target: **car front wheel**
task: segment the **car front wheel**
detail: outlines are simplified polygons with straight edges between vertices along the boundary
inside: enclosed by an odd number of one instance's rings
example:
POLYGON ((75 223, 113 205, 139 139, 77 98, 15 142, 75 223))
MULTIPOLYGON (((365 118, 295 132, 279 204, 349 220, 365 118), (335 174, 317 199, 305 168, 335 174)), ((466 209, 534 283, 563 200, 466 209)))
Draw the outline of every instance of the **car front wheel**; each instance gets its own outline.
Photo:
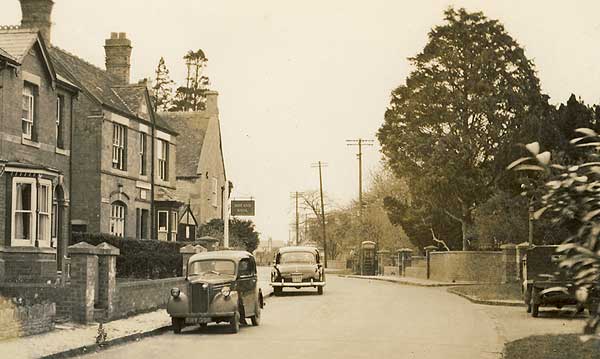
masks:
POLYGON ((323 288, 324 287, 320 286, 318 288, 317 286, 318 295, 322 295, 323 293, 323 288))
POLYGON ((229 323, 229 327, 232 333, 238 333, 240 328, 240 316, 239 311, 236 310, 235 314, 231 317, 229 323))
POLYGON ((284 288, 281 287, 275 287, 273 288, 274 292, 275 297, 276 296, 282 293, 282 289, 284 288))
POLYGON ((179 334, 183 328, 185 324, 185 319, 183 318, 172 318, 172 325, 173 331, 175 334, 179 334))

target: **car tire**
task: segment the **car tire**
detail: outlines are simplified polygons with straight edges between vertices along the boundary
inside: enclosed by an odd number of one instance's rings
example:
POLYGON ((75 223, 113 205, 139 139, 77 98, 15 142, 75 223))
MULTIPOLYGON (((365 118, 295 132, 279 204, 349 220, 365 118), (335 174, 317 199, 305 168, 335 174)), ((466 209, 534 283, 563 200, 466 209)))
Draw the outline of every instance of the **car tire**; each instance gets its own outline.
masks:
POLYGON ((185 324, 185 319, 183 318, 173 318, 172 316, 172 326, 174 334, 180 334, 185 324))
POLYGON ((526 311, 527 313, 531 313, 532 309, 532 305, 530 301, 529 303, 528 301, 526 311))
POLYGON ((235 334, 239 332, 240 326, 240 316, 239 311, 236 310, 235 314, 231 317, 229 323, 229 327, 232 333, 235 334))
POLYGON ((207 328, 208 324, 209 323, 200 323, 199 326, 202 330, 203 329, 207 328))
POLYGON ((261 311, 261 307, 259 303, 257 303, 255 311, 255 315, 251 316, 250 318, 253 326, 259 326, 260 324, 261 311))
POLYGON ((277 296, 281 294, 282 293, 282 289, 284 288, 280 287, 275 287, 273 288, 274 292, 274 295, 277 296))
POLYGON ((319 295, 323 295, 323 288, 322 286, 318 286, 317 289, 318 296, 319 295))

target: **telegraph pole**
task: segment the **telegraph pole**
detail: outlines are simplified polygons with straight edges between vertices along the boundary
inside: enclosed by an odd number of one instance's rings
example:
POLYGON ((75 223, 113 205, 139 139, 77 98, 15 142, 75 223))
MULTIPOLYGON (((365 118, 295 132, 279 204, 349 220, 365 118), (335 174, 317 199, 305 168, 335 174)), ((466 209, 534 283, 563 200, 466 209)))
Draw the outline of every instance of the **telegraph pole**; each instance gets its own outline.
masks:
POLYGON ((296 240, 296 246, 299 246, 299 202, 298 204, 299 196, 299 192, 297 191, 292 194, 295 198, 295 220, 296 240))
POLYGON ((365 140, 361 138, 354 140, 346 140, 347 146, 358 146, 358 154, 357 152, 359 178, 358 182, 359 188, 358 192, 359 196, 359 214, 362 218, 363 205, 362 194, 363 193, 362 186, 362 154, 363 156, 362 147, 365 146, 373 146, 373 140, 365 140))
POLYGON ((327 247, 326 230, 326 226, 324 206, 323 192, 322 171, 322 167, 326 167, 328 165, 320 161, 316 164, 311 165, 313 168, 318 167, 319 171, 320 193, 321 206, 322 224, 322 231, 324 247, 324 267, 327 268, 327 247))

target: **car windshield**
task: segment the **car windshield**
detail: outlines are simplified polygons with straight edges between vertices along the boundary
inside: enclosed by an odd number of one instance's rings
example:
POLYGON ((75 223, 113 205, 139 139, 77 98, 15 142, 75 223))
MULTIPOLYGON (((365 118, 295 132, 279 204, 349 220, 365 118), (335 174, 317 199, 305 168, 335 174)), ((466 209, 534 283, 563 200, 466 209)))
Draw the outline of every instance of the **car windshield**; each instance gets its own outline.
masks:
POLYGON ((234 262, 230 260, 214 259, 205 260, 195 261, 189 264, 188 274, 191 276, 196 275, 204 275, 202 276, 211 275, 235 275, 235 266, 234 262))
POLYGON ((308 252, 289 252, 287 253, 282 253, 280 257, 280 264, 315 264, 316 262, 315 258, 315 254, 308 252))

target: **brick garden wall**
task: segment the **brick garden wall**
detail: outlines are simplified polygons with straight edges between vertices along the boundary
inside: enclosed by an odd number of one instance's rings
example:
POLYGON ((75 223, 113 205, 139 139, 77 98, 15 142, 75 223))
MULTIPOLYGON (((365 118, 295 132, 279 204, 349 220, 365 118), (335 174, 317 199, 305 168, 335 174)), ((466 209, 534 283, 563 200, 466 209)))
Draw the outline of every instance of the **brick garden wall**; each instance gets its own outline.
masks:
POLYGON ((119 282, 117 284, 116 296, 114 306, 113 318, 118 318, 127 316, 135 313, 139 313, 163 307, 166 305, 170 294, 170 289, 174 287, 182 287, 186 282, 182 276, 177 278, 173 278, 150 280, 119 282))
POLYGON ((2 301, 0 304, 0 340, 37 334, 46 332, 54 329, 54 320, 56 313, 55 303, 44 303, 27 306, 16 306, 10 301, 2 301))
POLYGON ((449 282, 458 281, 470 281, 486 283, 501 283, 503 279, 504 267, 505 266, 502 260, 502 252, 482 251, 452 251, 448 252, 434 252, 430 253, 430 280, 449 282))

